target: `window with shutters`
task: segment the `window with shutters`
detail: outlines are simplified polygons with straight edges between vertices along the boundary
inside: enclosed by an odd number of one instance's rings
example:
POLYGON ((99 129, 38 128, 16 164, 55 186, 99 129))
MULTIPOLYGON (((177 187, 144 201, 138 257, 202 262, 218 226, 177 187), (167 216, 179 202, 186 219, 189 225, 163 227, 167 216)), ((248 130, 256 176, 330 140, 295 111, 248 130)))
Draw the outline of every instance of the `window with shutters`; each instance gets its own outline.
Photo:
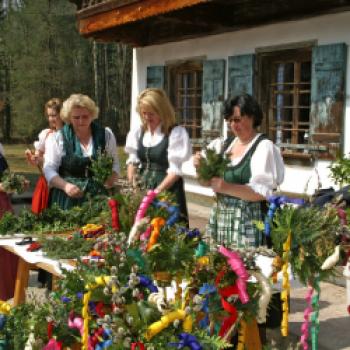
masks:
POLYGON ((308 150, 310 131, 311 63, 311 48, 297 50, 288 50, 280 52, 276 52, 265 55, 262 60, 265 74, 265 89, 266 93, 265 100, 266 131, 268 135, 275 143, 283 148, 283 154, 287 156, 303 158, 309 158, 310 154, 308 150))
POLYGON ((176 114, 178 119, 178 123, 186 128, 189 134, 192 139, 198 139, 201 137, 202 119, 202 79, 203 69, 201 61, 189 61, 167 66, 168 74, 168 89, 170 98, 175 108, 176 114))
POLYGON ((347 46, 341 43, 318 46, 314 45, 302 48, 258 53, 258 84, 259 88, 258 98, 263 108, 265 119, 263 125, 263 131, 280 147, 285 158, 306 159, 310 160, 316 158, 333 159, 340 149, 341 145, 344 113, 345 76, 347 57, 347 46))

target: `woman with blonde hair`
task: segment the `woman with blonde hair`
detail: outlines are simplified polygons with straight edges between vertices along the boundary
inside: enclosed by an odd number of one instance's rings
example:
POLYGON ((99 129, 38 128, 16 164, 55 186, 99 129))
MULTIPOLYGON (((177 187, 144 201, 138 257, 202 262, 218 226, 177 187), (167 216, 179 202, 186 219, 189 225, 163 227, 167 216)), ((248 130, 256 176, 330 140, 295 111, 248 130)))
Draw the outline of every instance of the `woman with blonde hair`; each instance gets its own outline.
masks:
POLYGON ((94 120, 98 118, 99 110, 94 101, 86 95, 80 94, 72 94, 63 104, 61 111, 61 118, 66 124, 48 143, 44 163, 44 173, 51 189, 50 193, 49 206, 55 203, 63 209, 68 209, 74 206, 78 206, 87 199, 87 195, 107 194, 106 189, 113 187, 119 172, 119 162, 117 154, 117 148, 115 136, 109 128, 104 128, 98 125, 94 120), (96 159, 100 152, 105 152, 113 158, 113 173, 102 186, 92 178, 92 174, 90 168, 92 159, 96 159))
POLYGON ((182 216, 182 220, 188 223, 188 216, 181 169, 183 163, 191 157, 192 153, 192 149, 189 137, 185 128, 176 125, 175 112, 166 94, 163 90, 154 88, 148 88, 139 95, 137 102, 137 110, 141 119, 141 125, 130 131, 127 137, 125 149, 129 156, 127 160, 128 172, 128 180, 133 184, 137 168, 139 168, 141 176, 141 181, 144 187, 148 189, 156 189, 159 193, 166 190, 175 193, 182 216))

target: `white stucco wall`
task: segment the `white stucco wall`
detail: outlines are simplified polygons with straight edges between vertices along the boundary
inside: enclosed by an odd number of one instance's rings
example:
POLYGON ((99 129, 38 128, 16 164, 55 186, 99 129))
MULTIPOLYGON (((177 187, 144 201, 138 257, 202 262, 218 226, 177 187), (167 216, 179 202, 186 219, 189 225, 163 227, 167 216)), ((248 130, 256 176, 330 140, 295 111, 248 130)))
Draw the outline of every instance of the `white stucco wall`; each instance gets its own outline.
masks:
MULTIPOLYGON (((291 21, 263 26, 245 30, 183 41, 134 49, 133 58, 132 97, 132 108, 131 123, 132 127, 139 122, 139 118, 135 111, 136 97, 146 86, 146 67, 152 65, 163 65, 172 61, 201 57, 207 59, 226 59, 230 56, 234 55, 255 53, 255 49, 266 47, 316 40, 318 45, 344 42, 350 46, 350 12, 320 16, 298 21, 291 21)), ((329 162, 323 161, 317 161, 310 166, 287 165, 285 179, 280 190, 291 192, 303 193, 308 183, 307 193, 312 193, 318 184, 317 171, 323 188, 333 185, 328 176, 328 168, 329 162)), ((346 94, 345 130, 349 130, 344 137, 344 153, 350 152, 350 55, 348 51, 346 94)), ((199 186, 194 181, 186 181, 186 190, 211 195, 210 191, 199 186)), ((184 166, 184 173, 195 174, 190 162, 184 166)))

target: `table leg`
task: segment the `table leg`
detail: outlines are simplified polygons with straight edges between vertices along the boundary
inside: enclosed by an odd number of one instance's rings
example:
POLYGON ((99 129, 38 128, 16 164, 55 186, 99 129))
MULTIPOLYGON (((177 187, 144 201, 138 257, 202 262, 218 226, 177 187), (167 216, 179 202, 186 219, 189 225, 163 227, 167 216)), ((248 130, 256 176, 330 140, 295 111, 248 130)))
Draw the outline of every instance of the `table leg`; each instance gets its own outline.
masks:
POLYGON ((16 306, 24 302, 25 300, 25 291, 28 285, 29 275, 30 264, 21 258, 19 258, 17 270, 16 282, 15 286, 14 301, 13 303, 15 307, 16 306))

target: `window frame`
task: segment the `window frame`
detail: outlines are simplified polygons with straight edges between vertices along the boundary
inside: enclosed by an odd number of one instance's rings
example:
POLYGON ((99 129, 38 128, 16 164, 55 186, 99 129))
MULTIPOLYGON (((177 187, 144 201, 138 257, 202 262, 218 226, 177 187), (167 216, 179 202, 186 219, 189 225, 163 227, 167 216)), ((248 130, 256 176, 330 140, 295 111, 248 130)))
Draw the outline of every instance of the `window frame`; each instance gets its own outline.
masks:
POLYGON ((202 138, 202 97, 203 89, 202 85, 203 73, 203 60, 187 60, 185 61, 180 61, 169 64, 166 65, 168 86, 167 87, 167 91, 170 99, 174 107, 179 125, 185 127, 188 132, 191 139, 194 143, 202 138), (178 112, 184 108, 180 105, 181 100, 184 96, 181 95, 181 83, 179 80, 182 74, 186 74, 187 73, 194 73, 195 79, 194 87, 187 89, 190 90, 194 90, 192 94, 188 95, 193 103, 189 107, 190 113, 189 122, 183 124, 182 115, 178 112), (193 110, 197 110, 197 114, 193 114, 193 110), (202 75, 198 81, 198 74, 202 75), (197 105, 196 102, 200 101, 197 105))

